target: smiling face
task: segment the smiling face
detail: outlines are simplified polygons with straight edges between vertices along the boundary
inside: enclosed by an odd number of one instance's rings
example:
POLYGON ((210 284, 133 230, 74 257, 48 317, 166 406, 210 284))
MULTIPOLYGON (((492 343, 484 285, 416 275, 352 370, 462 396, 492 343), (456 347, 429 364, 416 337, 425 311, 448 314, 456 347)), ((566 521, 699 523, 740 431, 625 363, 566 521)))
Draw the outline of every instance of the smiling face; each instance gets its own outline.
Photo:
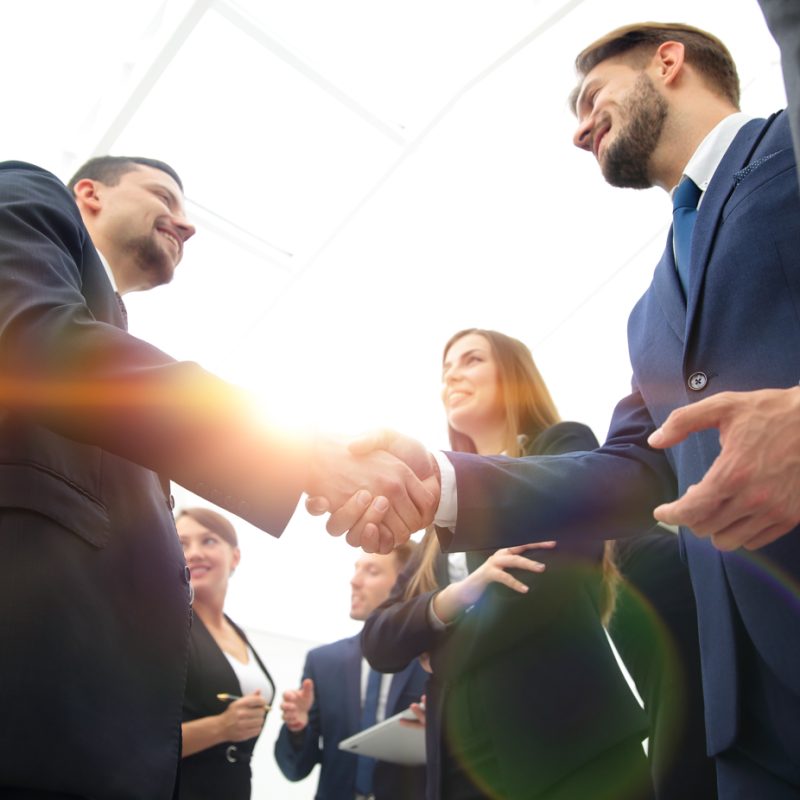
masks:
POLYGON ((496 434, 501 437, 505 432, 504 412, 497 365, 489 341, 482 334, 467 334, 453 342, 445 354, 442 377, 442 398, 448 422, 453 429, 470 437, 477 442, 486 439, 488 434, 496 434))
POLYGON ((362 621, 367 619, 371 612, 387 599, 397 579, 399 567, 398 560, 394 552, 387 555, 373 554, 365 554, 356 561, 355 571, 351 580, 351 604, 350 615, 352 619, 362 621))
POLYGON ((178 534, 191 575, 191 582, 198 600, 206 600, 216 596, 224 599, 230 575, 240 561, 240 550, 229 543, 218 534, 210 530, 187 514, 177 518, 176 525, 178 534))
POLYGON ((176 267, 182 258, 184 244, 196 231, 186 218, 182 191, 172 177, 162 170, 136 164, 133 169, 121 175, 118 183, 111 185, 85 179, 75 186, 76 196, 80 199, 85 195, 92 204, 93 213, 91 223, 87 223, 95 245, 108 259, 121 291, 151 288, 171 281, 176 267))
POLYGON ((576 146, 593 153, 607 182, 616 187, 643 189, 653 185, 652 159, 661 141, 668 114, 668 105, 646 72, 632 67, 618 59, 609 59, 600 63, 587 74, 581 85, 576 104, 578 126, 573 141, 576 146))

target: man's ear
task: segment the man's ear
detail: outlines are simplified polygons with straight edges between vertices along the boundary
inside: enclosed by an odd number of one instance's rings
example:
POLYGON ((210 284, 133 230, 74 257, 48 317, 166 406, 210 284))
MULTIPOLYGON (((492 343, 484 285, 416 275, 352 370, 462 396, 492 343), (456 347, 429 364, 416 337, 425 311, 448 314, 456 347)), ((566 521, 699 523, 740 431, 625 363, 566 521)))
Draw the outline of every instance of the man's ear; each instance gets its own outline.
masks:
POLYGON ((664 85, 669 85, 674 83, 678 77, 684 73, 685 61, 685 48, 682 43, 674 41, 668 41, 661 44, 654 55, 653 62, 659 77, 664 85))
POLYGON ((96 214, 101 209, 101 194, 102 184, 92 179, 85 178, 78 181, 73 188, 73 193, 77 204, 80 210, 96 214))

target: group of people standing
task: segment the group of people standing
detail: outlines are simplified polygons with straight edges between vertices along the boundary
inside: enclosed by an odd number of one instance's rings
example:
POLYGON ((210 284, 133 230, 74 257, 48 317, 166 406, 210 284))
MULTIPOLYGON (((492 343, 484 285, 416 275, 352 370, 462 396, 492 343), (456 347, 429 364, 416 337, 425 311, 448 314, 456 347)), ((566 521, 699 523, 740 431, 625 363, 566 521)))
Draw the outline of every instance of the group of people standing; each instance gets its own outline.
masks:
MULTIPOLYGON (((736 65, 719 39, 688 25, 645 23, 615 30, 579 53, 575 145, 595 155, 605 179, 615 186, 676 188, 674 222, 652 282, 628 320, 633 392, 618 404, 603 446, 579 423, 562 422, 525 346, 496 332, 474 329, 455 334, 443 352, 443 396, 453 451, 438 454, 399 434, 383 432, 349 445, 319 435, 311 443, 253 423, 245 394, 190 363, 181 363, 127 333, 122 294, 169 282, 194 228, 186 219, 181 181, 169 165, 149 159, 104 156, 84 164, 67 187, 43 169, 13 161, 0 164, 0 529, 5 557, 0 564, 0 705, 0 797, 21 800, 154 800, 249 796, 251 750, 277 691, 264 664, 223 608, 228 580, 239 559, 235 531, 209 509, 188 509, 174 521, 169 479, 273 534, 281 534, 304 490, 313 513, 330 512, 328 530, 386 554, 415 530, 431 528, 380 605, 366 618, 360 649, 378 671, 430 670, 426 691, 427 795, 430 800, 714 797, 729 800, 800 798, 800 532, 800 374, 800 196, 789 119, 782 111, 763 121, 740 113, 736 65), (644 700, 644 711, 632 701, 613 662, 605 625, 644 700), (653 527, 653 518, 681 526, 680 537, 653 527), (639 746, 647 735, 649 768, 639 746)), ((325 729, 321 691, 334 650, 310 653, 302 686, 284 695, 286 766, 316 758, 313 724, 325 729)), ((800 19, 792 0, 761 0, 782 49, 790 94, 800 71, 800 19)), ((379 766, 356 761, 323 797, 379 797, 379 766)), ((379 685, 363 661, 352 696, 362 703, 379 685)))
MULTIPOLYGON (((422 771, 379 762, 376 781, 364 795, 387 800, 442 799, 497 798, 629 800, 715 798, 715 763, 706 755, 696 613, 692 590, 675 533, 658 526, 630 542, 543 542, 499 550, 445 555, 432 528, 413 551, 406 543, 387 556, 363 556, 355 565, 351 618, 365 621, 363 634, 310 651, 299 688, 283 692, 283 724, 274 752, 286 778, 301 781, 320 763, 318 799, 339 800, 357 795, 357 756, 336 751, 336 743, 358 731, 363 657, 380 673, 395 673, 385 717, 426 696, 426 769, 422 771), (642 711, 620 670, 605 633, 608 629, 645 705, 642 711)), ((246 646, 246 636, 223 615, 224 588, 239 556, 230 522, 208 509, 189 509, 176 522, 195 588, 195 623, 192 633, 186 703, 181 797, 191 800, 219 797, 220 776, 231 798, 246 798, 249 756, 274 691, 265 667, 262 682, 270 685, 225 707, 214 694, 222 689, 238 697, 244 690, 230 680, 246 646), (252 737, 240 755, 235 743, 248 732, 252 737), (199 740, 201 726, 218 734, 199 740)), ((586 425, 562 421, 527 346, 497 331, 470 329, 455 334, 444 349, 442 395, 453 450, 485 454, 544 455, 595 449, 597 441, 586 425)))

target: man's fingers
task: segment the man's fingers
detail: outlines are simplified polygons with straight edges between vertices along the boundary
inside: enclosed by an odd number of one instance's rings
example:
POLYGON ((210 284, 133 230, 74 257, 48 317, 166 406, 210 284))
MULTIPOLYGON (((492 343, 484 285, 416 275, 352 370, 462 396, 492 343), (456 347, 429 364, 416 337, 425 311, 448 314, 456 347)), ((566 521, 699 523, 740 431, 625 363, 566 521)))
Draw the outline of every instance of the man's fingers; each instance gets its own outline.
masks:
POLYGON ((348 445, 350 452, 355 455, 365 455, 376 450, 388 450, 392 442, 396 436, 395 432, 385 429, 376 430, 368 432, 352 440, 348 445))
POLYGON ((714 427, 719 427, 722 417, 730 410, 731 402, 730 393, 721 393, 696 403, 676 409, 670 414, 661 427, 652 433, 648 439, 649 446, 660 449, 671 447, 685 439, 689 434, 714 427))
POLYGON ((333 536, 339 536, 349 530, 358 522, 368 509, 375 505, 378 498, 373 499, 369 491, 363 488, 354 494, 343 506, 331 513, 326 525, 327 532, 333 536))
POLYGON ((318 516, 330 512, 330 504, 327 498, 320 496, 315 496, 313 497, 308 497, 305 502, 306 511, 311 515, 318 516))
POLYGON ((750 551, 757 550, 775 541, 786 533, 792 529, 793 525, 772 525, 747 541, 743 546, 745 549, 750 551))

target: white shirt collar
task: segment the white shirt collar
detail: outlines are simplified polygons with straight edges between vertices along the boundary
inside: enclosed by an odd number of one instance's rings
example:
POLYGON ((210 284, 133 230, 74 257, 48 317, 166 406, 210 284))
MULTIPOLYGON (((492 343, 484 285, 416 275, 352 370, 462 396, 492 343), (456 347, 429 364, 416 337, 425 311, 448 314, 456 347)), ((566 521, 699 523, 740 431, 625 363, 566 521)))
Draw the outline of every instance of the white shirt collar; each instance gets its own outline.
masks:
POLYGON ((111 283, 113 290, 119 294, 118 289, 113 273, 107 260, 101 252, 97 250, 98 255, 102 264, 111 283))
MULTIPOLYGON (((728 116, 718 123, 707 135, 695 151, 685 168, 682 176, 689 176, 703 193, 707 188, 725 153, 742 127, 754 117, 742 112, 737 112, 728 116)), ((674 193, 676 187, 672 188, 670 196, 674 193)))

